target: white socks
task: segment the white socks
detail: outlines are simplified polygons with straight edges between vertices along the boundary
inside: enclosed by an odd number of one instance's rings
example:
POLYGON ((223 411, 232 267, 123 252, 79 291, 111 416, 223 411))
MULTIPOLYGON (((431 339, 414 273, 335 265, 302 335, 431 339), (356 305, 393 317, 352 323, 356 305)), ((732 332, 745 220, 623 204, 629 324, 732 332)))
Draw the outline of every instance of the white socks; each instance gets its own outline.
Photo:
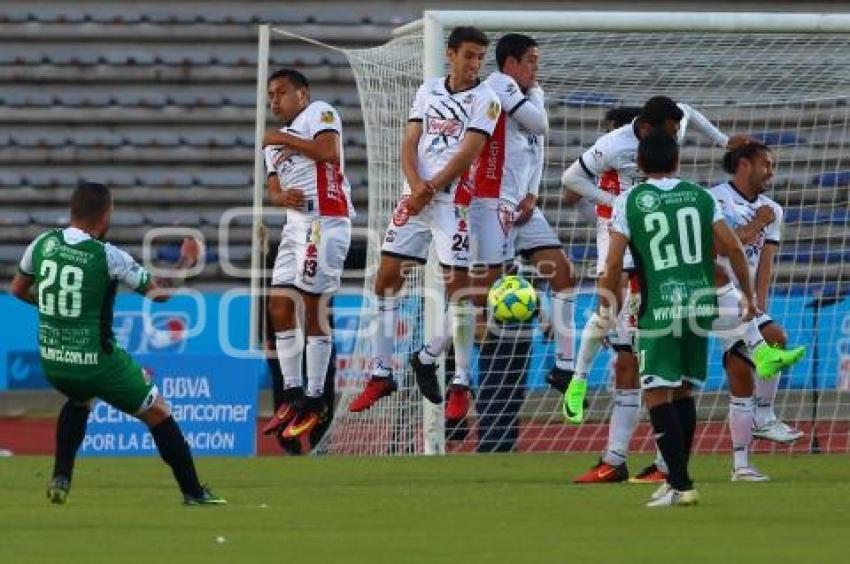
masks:
MULTIPOLYGON (((420 351, 419 356, 420 361, 426 365, 434 364, 436 360, 444 351, 453 334, 453 325, 454 321, 452 312, 448 311, 443 314, 441 326, 438 328, 439 333, 432 338, 420 351)), ((451 304, 450 303, 449 308, 451 310, 451 304)))
POLYGON ((774 402, 781 376, 782 375, 778 373, 769 379, 755 378, 754 400, 755 408, 755 427, 761 427, 776 419, 776 415, 773 408, 774 402))
POLYGON ((307 387, 306 395, 314 398, 322 396, 332 347, 331 336, 307 336, 306 355, 307 387))
POLYGON ((394 297, 376 297, 377 307, 377 312, 374 351, 372 366, 372 376, 390 377, 392 368, 392 358, 394 350, 396 318, 399 307, 398 299, 394 297))
POLYGON ((606 463, 616 466, 624 463, 627 457, 630 442, 639 421, 641 401, 641 390, 615 390, 613 407, 609 427, 608 447, 602 459, 606 463))
POLYGON ((730 396, 729 405, 729 422, 733 453, 733 467, 736 469, 749 466, 749 451, 752 441, 752 433, 754 418, 753 398, 749 397, 738 397, 730 396))
POLYGON ((608 328, 605 324, 599 317, 597 313, 594 313, 586 324, 582 332, 577 356, 575 366, 575 373, 574 377, 582 378, 586 378, 595 357, 602 344, 602 341, 608 333, 608 328))
POLYGON ((455 355, 455 375, 451 383, 469 387, 473 347, 474 343, 475 319, 473 306, 467 302, 463 302, 456 304, 449 304, 449 310, 453 323, 453 340, 455 355))
POLYGON ((294 329, 277 332, 275 333, 276 349, 278 359, 284 380, 284 389, 303 386, 302 375, 302 359, 303 343, 300 338, 300 332, 294 329))
POLYGON ((555 351, 555 364, 559 369, 570 370, 575 369, 575 355, 574 346, 575 324, 574 319, 575 297, 574 292, 562 292, 554 293, 552 300, 552 317, 551 321, 554 335, 555 351))

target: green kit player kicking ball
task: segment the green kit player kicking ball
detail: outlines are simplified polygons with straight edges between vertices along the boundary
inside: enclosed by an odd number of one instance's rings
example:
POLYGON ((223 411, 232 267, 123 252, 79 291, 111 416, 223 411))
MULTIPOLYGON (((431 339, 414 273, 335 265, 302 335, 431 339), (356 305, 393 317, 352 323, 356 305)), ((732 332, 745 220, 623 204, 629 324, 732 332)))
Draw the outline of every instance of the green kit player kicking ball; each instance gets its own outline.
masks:
POLYGON ((708 334, 717 315, 716 289, 714 284, 715 248, 728 258, 745 299, 743 321, 751 320, 756 312, 753 292, 745 256, 739 239, 725 222, 719 205, 710 192, 698 185, 674 178, 679 159, 677 142, 664 131, 655 131, 640 141, 637 157, 638 166, 649 178, 615 201, 610 247, 605 272, 599 283, 601 310, 612 323, 616 316, 616 297, 626 246, 631 249, 639 278, 642 298, 637 327, 640 382, 658 447, 669 469, 667 481, 652 495, 647 507, 661 507, 697 504, 698 496, 688 472, 688 464, 696 423, 696 411, 691 389, 704 383, 707 373, 708 334))
MULTIPOLYGON (((70 227, 44 232, 27 247, 11 286, 11 294, 36 306, 39 312, 38 340, 42 365, 49 382, 68 399, 61 409, 57 420, 55 462, 53 476, 46 493, 53 503, 64 503, 68 496, 76 455, 84 437, 91 404, 96 397, 139 419, 148 426, 161 457, 170 467, 182 493, 185 505, 209 505, 227 503, 199 482, 189 447, 168 406, 142 368, 117 344, 112 331, 113 308, 117 285, 121 283, 155 301, 166 301, 170 296, 164 282, 158 282, 123 250, 102 241, 110 225, 112 198, 107 187, 94 183, 81 183, 71 196, 70 227)), ((201 248, 197 241, 187 239, 183 242, 178 268, 181 272, 196 263, 201 248)))

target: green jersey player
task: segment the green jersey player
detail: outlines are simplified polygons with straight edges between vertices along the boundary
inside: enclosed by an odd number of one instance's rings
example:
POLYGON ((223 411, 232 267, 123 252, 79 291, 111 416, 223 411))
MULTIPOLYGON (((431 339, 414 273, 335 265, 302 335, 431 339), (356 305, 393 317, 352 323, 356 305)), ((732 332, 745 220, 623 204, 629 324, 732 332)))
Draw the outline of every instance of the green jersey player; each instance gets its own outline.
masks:
POLYGON ((638 149, 638 165, 648 178, 629 192, 618 197, 615 203, 610 245, 605 272, 599 284, 602 311, 615 312, 624 254, 628 245, 634 258, 642 293, 641 307, 638 317, 638 353, 640 381, 658 447, 669 469, 668 477, 647 505, 653 507, 696 504, 698 497, 687 468, 697 415, 690 389, 704 382, 707 372, 708 334, 717 315, 716 291, 714 283, 715 247, 727 257, 745 298, 744 318, 749 321, 755 314, 755 302, 745 257, 739 240, 725 222, 717 201, 701 186, 672 177, 678 168, 678 145, 665 131, 654 131, 641 140, 638 149))
MULTIPOLYGON (((38 341, 42 365, 48 381, 68 398, 57 418, 57 439, 53 477, 48 489, 48 498, 55 503, 65 503, 69 491, 76 455, 85 435, 90 408, 94 399, 98 398, 128 414, 137 417, 148 426, 161 457, 170 466, 188 505, 226 503, 199 482, 189 447, 168 406, 142 367, 117 344, 112 331, 113 304, 119 282, 156 301, 166 301, 170 296, 163 282, 158 282, 123 250, 102 241, 109 227, 112 209, 111 194, 105 185, 82 182, 71 196, 70 227, 46 231, 27 247, 11 286, 11 294, 38 307, 39 317, 38 341)), ((181 248, 180 271, 194 264, 200 251, 199 242, 187 239, 181 248)))

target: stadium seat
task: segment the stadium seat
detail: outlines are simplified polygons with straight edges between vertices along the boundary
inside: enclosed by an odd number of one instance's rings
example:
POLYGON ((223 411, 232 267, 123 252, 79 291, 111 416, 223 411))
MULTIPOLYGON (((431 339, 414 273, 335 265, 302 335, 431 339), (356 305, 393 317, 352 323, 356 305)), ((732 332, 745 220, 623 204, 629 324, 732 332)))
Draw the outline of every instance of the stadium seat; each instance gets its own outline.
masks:
POLYGON ((158 55, 158 61, 165 65, 182 66, 205 66, 215 63, 214 57, 208 51, 188 50, 166 50, 158 55))
POLYGON ((0 213, 0 225, 5 226, 25 226, 30 224, 31 220, 29 213, 23 211, 13 210, 5 210, 0 213))
POLYGON ((160 108, 166 105, 166 95, 157 92, 131 91, 129 92, 120 92, 115 95, 115 103, 120 106, 129 107, 140 107, 160 108))
POLYGON ((151 65, 156 62, 156 58, 154 54, 148 51, 137 49, 116 49, 112 48, 104 51, 100 60, 106 64, 113 65, 151 65))
POLYGON ((67 130, 58 129, 54 131, 35 131, 31 130, 15 131, 11 132, 11 144, 26 148, 50 148, 59 147, 65 145, 69 142, 67 130))
POLYGON ((53 168, 45 168, 32 170, 27 172, 25 178, 27 185, 37 187, 58 187, 62 186, 71 187, 77 185, 77 174, 53 168))
POLYGON ((126 142, 133 146, 144 147, 173 147, 177 146, 182 142, 178 132, 164 129, 146 129, 144 130, 132 130, 127 133, 124 138, 126 142))
POLYGON ((111 224, 116 227, 139 227, 145 225, 145 218, 143 214, 135 211, 113 211, 111 218, 111 224))
POLYGON ((227 131, 211 130, 201 131, 187 132, 180 137, 182 143, 194 147, 228 147, 239 144, 236 133, 227 131))
POLYGON ((69 132, 68 137, 68 142, 73 145, 79 146, 94 147, 113 148, 118 147, 124 144, 124 140, 123 136, 114 132, 103 130, 79 130, 69 132))
POLYGON ((2 105, 13 107, 50 107, 54 105, 55 101, 53 96, 44 92, 34 91, 19 91, 13 90, 0 93, 0 99, 2 99, 2 105))
POLYGON ((813 184, 822 188, 837 187, 841 186, 842 187, 850 185, 850 171, 837 171, 835 172, 828 172, 817 175, 813 178, 813 184))
POLYGON ((595 261, 597 258, 597 250, 595 245, 570 245, 569 247, 570 259, 575 262, 595 261))
POLYGON ((68 47, 54 52, 51 52, 48 57, 48 63, 61 66, 76 65, 89 66, 97 64, 101 61, 101 55, 88 49, 80 49, 72 47, 68 47))
POLYGON ((139 180, 142 185, 147 186, 189 186, 193 184, 193 179, 192 175, 184 171, 146 169, 139 174, 139 180))
POLYGON ((4 170, 0 167, 0 188, 14 188, 22 186, 24 182, 21 176, 18 172, 4 170))
POLYGON ((24 249, 19 245, 8 245, 4 244, 0 246, 0 264, 16 264, 21 260, 24 249))
POLYGON ((83 92, 74 92, 72 91, 60 93, 57 97, 58 105, 74 108, 84 107, 97 108, 104 108, 113 106, 115 102, 112 95, 108 92, 92 89, 91 91, 83 92))
POLYGON ((751 134, 753 137, 761 141, 767 145, 774 146, 803 145, 806 143, 806 139, 794 131, 764 131, 751 134))
POLYGON ((213 188, 227 188, 231 187, 238 188, 243 188, 251 184, 251 175, 247 173, 231 170, 205 169, 195 176, 195 180, 198 185, 213 188))
POLYGON ((618 105, 619 99, 615 96, 610 94, 599 92, 572 92, 560 103, 568 107, 609 106, 618 105))
POLYGON ((79 178, 80 181, 87 181, 103 183, 111 188, 122 187, 131 187, 137 185, 137 178, 134 172, 122 168, 112 169, 108 169, 88 168, 79 178))
POLYGON ((187 210, 165 210, 163 211, 149 211, 145 213, 146 218, 148 223, 155 226, 184 226, 193 227, 199 225, 201 220, 199 212, 187 210))
POLYGON ((64 209, 44 209, 42 210, 36 210, 31 212, 31 216, 34 223, 41 226, 48 227, 67 225, 70 219, 68 210, 64 209))

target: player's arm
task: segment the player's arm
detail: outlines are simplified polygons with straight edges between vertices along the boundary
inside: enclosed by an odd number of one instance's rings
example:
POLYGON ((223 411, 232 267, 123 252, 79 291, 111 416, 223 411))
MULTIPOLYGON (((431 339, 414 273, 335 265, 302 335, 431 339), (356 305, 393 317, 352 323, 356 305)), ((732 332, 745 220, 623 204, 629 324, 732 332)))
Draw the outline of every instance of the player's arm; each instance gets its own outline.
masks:
POLYGON ((514 221, 514 225, 523 225, 530 219, 537 204, 539 189, 543 174, 545 149, 543 136, 539 136, 540 146, 537 154, 532 176, 527 187, 528 192, 525 196, 518 204, 518 208, 516 217, 514 221))
POLYGON ((767 297, 769 293, 769 287, 773 278, 774 263, 776 254, 778 247, 777 243, 768 241, 762 249, 756 273, 756 286, 755 290, 758 310, 762 312, 767 311, 767 297))
POLYGON ((736 234, 722 218, 713 222, 712 226, 714 238, 719 252, 728 257, 734 275, 745 299, 745 312, 742 317, 742 321, 749 321, 756 315, 755 299, 750 279, 748 266, 741 242, 736 234))
POLYGON ((433 178, 429 179, 429 183, 437 190, 449 185, 469 169, 473 162, 480 153, 489 137, 489 134, 481 131, 468 129, 460 143, 459 149, 444 167, 433 178))
POLYGON ((566 190, 574 192, 592 203, 613 206, 615 199, 614 195, 599 188, 596 183, 596 179, 607 169, 614 168, 609 161, 609 140, 608 136, 603 136, 564 171, 561 179, 562 187, 566 190))
POLYGON ((38 305, 38 301, 34 289, 34 275, 33 254, 36 244, 43 235, 28 245, 18 265, 18 269, 10 285, 10 293, 17 298, 32 305, 38 305))
POLYGON ((263 147, 276 145, 287 147, 317 162, 340 163, 339 134, 331 129, 317 133, 313 139, 304 139, 282 131, 270 130, 265 133, 263 141, 263 147))
POLYGON ((19 271, 14 276, 9 289, 10 293, 18 299, 35 306, 37 303, 37 298, 34 289, 34 279, 32 276, 19 271))
POLYGON ((756 213, 752 220, 742 226, 738 227, 734 230, 743 244, 749 244, 755 241, 762 230, 770 225, 777 219, 774 211, 769 205, 763 205, 756 210, 756 213))
POLYGON ((503 108, 507 111, 509 116, 517 121, 525 130, 534 135, 545 135, 549 126, 547 113, 545 109, 543 92, 540 87, 534 86, 528 90, 525 96, 511 106, 507 105, 510 103, 500 98, 503 108))
POLYGON ((304 208, 304 198, 303 191, 296 188, 282 188, 280 184, 279 178, 276 173, 271 173, 268 178, 267 183, 267 189, 270 201, 273 205, 287 208, 299 210, 304 208))
POLYGON ((598 283, 600 303, 600 318, 610 320, 615 319, 620 306, 619 301, 619 290, 622 276, 624 255, 628 244, 628 238, 622 233, 612 229, 609 239, 609 246, 605 270, 598 283))
POLYGON ((140 265, 126 252, 110 244, 106 244, 107 265, 110 278, 119 281, 136 292, 156 302, 166 302, 172 297, 172 290, 180 286, 185 278, 187 270, 196 264, 201 251, 201 244, 193 238, 185 238, 181 246, 180 256, 177 262, 172 268, 176 273, 170 277, 154 278, 149 271, 140 265))
MULTIPOLYGON (((686 116, 686 120, 685 125, 692 124, 698 130, 714 141, 715 144, 721 147, 726 147, 730 141, 730 138, 722 132, 709 120, 700 112, 694 108, 684 103, 678 103, 679 107, 682 109, 686 116)), ((685 127, 680 127, 680 136, 683 136, 685 127)))

